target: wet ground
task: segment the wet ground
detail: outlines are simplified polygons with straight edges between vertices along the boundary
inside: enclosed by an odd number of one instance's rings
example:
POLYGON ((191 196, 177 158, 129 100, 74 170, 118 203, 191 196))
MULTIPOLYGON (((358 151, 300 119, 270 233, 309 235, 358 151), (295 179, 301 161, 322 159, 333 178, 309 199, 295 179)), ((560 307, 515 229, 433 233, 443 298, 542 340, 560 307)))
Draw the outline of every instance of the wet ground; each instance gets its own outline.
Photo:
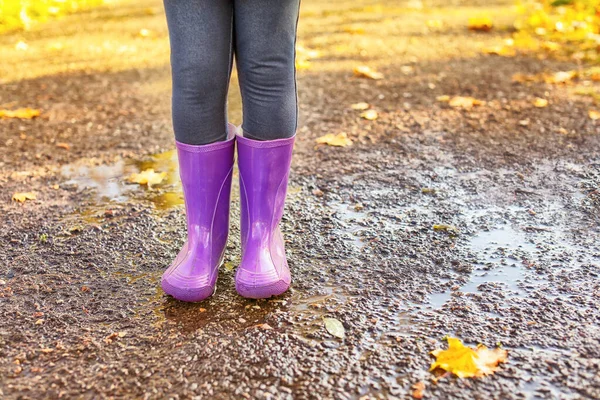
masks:
MULTIPOLYGON (((345 1, 303 1, 299 44, 321 52, 299 76, 301 121, 283 229, 294 279, 292 290, 278 299, 249 301, 236 295, 232 278, 239 258, 237 186, 233 188, 232 233, 216 296, 200 304, 183 304, 165 296, 158 287, 159 277, 184 241, 184 218, 169 116, 168 41, 160 2, 124 3, 55 20, 28 32, 0 36, 0 105, 41 108, 43 117, 30 121, 0 120, 0 392, 3 398, 299 398, 410 398, 413 383, 425 381, 425 398, 500 399, 572 399, 600 397, 600 228, 600 130, 587 116, 592 99, 573 96, 571 87, 536 83, 515 85, 512 74, 575 69, 576 65, 531 57, 501 58, 481 55, 481 48, 503 40, 512 17, 510 3, 451 2, 445 3, 345 1), (431 379, 429 352, 444 345, 447 334, 471 344, 501 345, 509 351, 509 360, 495 376, 475 380, 431 379), (125 182, 128 175, 149 168, 168 173, 166 181, 150 190, 125 182), (466 31, 466 19, 484 11, 499 15, 497 29, 486 35, 466 31), (469 111, 455 109, 435 99, 445 95, 473 96, 488 103, 469 111), (315 145, 315 139, 325 134, 346 132, 355 143, 346 149, 315 145), (386 75, 380 82, 353 77, 352 68, 365 63, 386 75), (380 113, 376 121, 364 121, 349 105, 366 100, 380 113), (324 328, 323 317, 339 318, 347 333, 343 340, 332 337, 324 328), (37 192, 37 201, 11 202, 13 192, 37 192), (548 98, 550 106, 536 109, 530 102, 536 97, 548 98), (441 21, 441 29, 427 29, 429 19, 441 21)), ((239 96, 233 91, 231 101, 232 121, 240 122, 239 96)))

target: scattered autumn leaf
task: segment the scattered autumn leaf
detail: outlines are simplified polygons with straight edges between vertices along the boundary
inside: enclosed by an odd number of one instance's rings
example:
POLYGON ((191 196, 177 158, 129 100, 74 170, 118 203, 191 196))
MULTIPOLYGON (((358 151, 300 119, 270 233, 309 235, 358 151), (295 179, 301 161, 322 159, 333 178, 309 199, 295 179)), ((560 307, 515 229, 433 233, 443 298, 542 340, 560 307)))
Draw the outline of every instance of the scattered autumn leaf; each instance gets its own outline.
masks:
POLYGON ((474 18, 469 18, 468 23, 468 29, 474 31, 480 31, 487 32, 491 30, 493 26, 493 24, 490 18, 488 17, 478 17, 474 18))
POLYGON ((451 107, 469 109, 473 108, 475 106, 485 105, 485 101, 483 101, 470 97, 456 96, 452 98, 448 102, 451 107))
POLYGON ((109 344, 113 342, 115 340, 122 337, 126 336, 126 332, 113 332, 103 339, 106 344, 109 344))
POLYGON ((360 114, 360 117, 364 119, 372 121, 377 119, 378 118, 378 114, 376 110, 371 109, 366 111, 365 111, 360 114))
POLYGON ((70 150, 70 144, 62 142, 58 143, 57 142, 56 146, 63 149, 68 150, 70 150))
POLYGON ((41 111, 37 109, 25 108, 20 108, 15 110, 6 110, 4 109, 0 110, 0 118, 10 118, 27 119, 31 119, 37 117, 41 115, 41 111))
POLYGON ((600 119, 600 112, 593 110, 589 110, 589 114, 588 112, 589 117, 593 120, 597 120, 600 119))
POLYGON ((561 83, 565 83, 571 80, 578 75, 576 71, 560 71, 553 74, 547 75, 545 75, 543 79, 547 83, 554 83, 552 84, 561 83))
POLYGON ((365 34, 365 30, 363 27, 351 26, 347 26, 343 28, 344 32, 354 34, 361 34, 359 35, 365 34))
POLYGON ((156 173, 153 168, 144 170, 140 173, 132 173, 128 179, 130 183, 137 183, 141 185, 147 185, 150 189, 152 185, 161 183, 166 176, 166 172, 156 173))
POLYGON ((424 384, 423 380, 412 385, 413 392, 412 393, 412 397, 415 399, 422 399, 423 397, 424 392, 425 388, 425 382, 424 384))
POLYGON ((433 225, 433 231, 439 231, 448 232, 454 234, 458 234, 459 232, 458 228, 452 225, 442 224, 437 224, 433 225))
POLYGON ((317 144, 326 144, 331 146, 346 147, 352 145, 352 139, 348 138, 347 133, 344 132, 336 134, 328 134, 316 139, 317 144))
POLYGON ((345 335, 345 329, 342 323, 338 320, 334 318, 323 318, 326 330, 332 335, 338 338, 343 339, 344 339, 345 335))
POLYGON ((534 106, 539 108, 543 108, 547 106, 548 104, 548 100, 541 98, 540 99, 539 97, 534 100, 534 106))
POLYGON ((310 68, 311 64, 311 63, 309 60, 301 58, 296 58, 295 65, 297 70, 305 70, 310 68))
POLYGON ((426 21, 426 25, 428 28, 439 29, 443 27, 443 22, 440 20, 436 20, 432 19, 426 21))
POLYGON ((140 30, 138 34, 141 37, 150 37, 155 35, 154 32, 148 29, 143 28, 143 29, 140 30))
POLYGON ((368 103, 364 102, 360 102, 358 103, 352 104, 350 107, 354 110, 366 110, 370 108, 370 106, 368 103))
POLYGON ((446 102, 450 101, 450 96, 446 95, 436 96, 436 100, 442 102, 446 102))
POLYGON ((273 329, 270 325, 266 323, 262 323, 262 324, 255 325, 254 328, 257 328, 263 330, 271 330, 273 329))
POLYGON ((513 47, 505 46, 493 46, 491 47, 486 47, 481 51, 485 54, 496 55, 504 57, 515 57, 517 53, 515 49, 513 47))
POLYGON ((361 65, 363 66, 359 66, 355 67, 353 71, 356 76, 360 77, 364 77, 376 80, 380 80, 384 78, 383 74, 374 70, 367 66, 361 65))
POLYGON ((12 197, 13 202, 14 201, 21 202, 21 203, 26 201, 27 200, 35 200, 36 198, 36 194, 32 192, 20 192, 18 193, 14 193, 12 197))
POLYGON ((431 365, 430 372, 439 369, 452 373, 461 378, 480 377, 492 374, 497 371, 499 364, 507 361, 508 351, 498 348, 490 351, 486 346, 478 345, 476 349, 464 346, 460 339, 454 338, 448 338, 448 350, 437 349, 430 353, 437 359, 431 365))

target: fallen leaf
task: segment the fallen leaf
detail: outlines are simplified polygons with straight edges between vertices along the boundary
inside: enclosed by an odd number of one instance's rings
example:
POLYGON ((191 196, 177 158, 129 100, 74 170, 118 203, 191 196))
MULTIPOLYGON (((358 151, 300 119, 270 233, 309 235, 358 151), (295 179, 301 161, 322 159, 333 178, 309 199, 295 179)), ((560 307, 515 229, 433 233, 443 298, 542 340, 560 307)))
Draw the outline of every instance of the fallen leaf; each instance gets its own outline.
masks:
POLYGON ((360 111, 366 110, 370 108, 370 106, 368 103, 364 102, 358 102, 360 103, 355 103, 350 106, 353 110, 362 110, 360 111))
POLYGON ((316 139, 317 144, 326 144, 331 146, 346 147, 352 145, 352 139, 348 138, 347 133, 343 132, 336 135, 332 134, 328 134, 316 139))
POLYGON ((25 192, 21 193, 17 193, 13 194, 12 199, 14 201, 20 202, 24 202, 27 200, 35 200, 36 198, 36 194, 32 192, 25 192))
POLYGON ((105 336, 104 342, 108 344, 112 343, 112 342, 118 338, 122 338, 122 337, 126 336, 126 332, 114 332, 112 333, 106 337, 105 336))
POLYGON ((231 271, 235 269, 235 264, 232 262, 228 261, 224 263, 224 266, 227 271, 231 271))
POLYGON ((448 338, 448 350, 437 349, 430 353, 437 359, 431 365, 430 371, 440 369, 454 374, 460 378, 479 377, 492 374, 498 370, 498 364, 506 362, 508 353, 507 351, 499 348, 490 351, 486 346, 478 345, 476 349, 464 346, 460 339, 454 338, 448 338))
POLYGON ((485 103, 484 101, 478 100, 472 97, 455 96, 449 100, 449 105, 452 107, 459 108, 470 109, 476 106, 484 105, 485 103))
POLYGON ((513 47, 505 46, 493 46, 491 47, 486 47, 481 51, 485 54, 496 55, 504 57, 515 57, 517 53, 515 49, 513 47))
POLYGON ((378 114, 376 110, 374 110, 370 109, 370 110, 365 111, 362 113, 360 115, 361 118, 372 121, 377 119, 378 118, 378 114))
POLYGON ((456 234, 460 233, 459 232, 458 228, 452 225, 442 224, 435 224, 437 225, 433 225, 433 230, 436 231, 441 231, 448 232, 456 234))
POLYGON ((6 110, 4 109, 0 110, 0 118, 10 118, 27 119, 31 119, 37 117, 41 115, 41 111, 37 109, 25 108, 20 108, 15 110, 6 110))
POLYGON ((541 98, 540 99, 539 97, 535 99, 534 104, 535 107, 542 108, 546 107, 548 104, 548 100, 541 98))
POLYGON ((345 335, 345 329, 342 323, 338 320, 334 318, 323 318, 326 330, 332 335, 338 338, 343 339, 344 339, 345 335))
POLYGON ((589 117, 593 120, 597 120, 600 119, 600 112, 593 110, 589 110, 589 114, 588 112, 589 117))
POLYGON ((380 80, 384 78, 383 74, 376 71, 367 66, 361 65, 363 66, 359 66, 355 67, 353 71, 355 75, 360 77, 364 77, 376 80, 380 80))
POLYGON ((257 328, 263 330, 271 330, 273 329, 270 325, 266 323, 262 323, 262 324, 255 325, 254 328, 257 328))
POLYGON ((421 381, 416 383, 412 386, 413 391, 412 393, 412 397, 416 399, 422 399, 423 397, 423 393, 425 389, 425 382, 421 381))
POLYGON ((149 189, 153 185, 161 183, 167 175, 166 172, 156 173, 153 168, 144 170, 140 173, 134 173, 128 178, 129 182, 136 183, 143 185, 147 185, 149 189))
POLYGON ((312 63, 308 60, 303 58, 296 58, 295 65, 297 70, 305 70, 310 68, 311 64, 312 63))
POLYGON ((490 18, 486 17, 478 17, 474 18, 469 18, 468 23, 468 29, 474 31, 480 31, 487 32, 491 30, 493 26, 493 24, 490 18))
POLYGON ((60 142, 61 143, 57 143, 56 146, 63 149, 68 150, 70 150, 70 145, 68 143, 60 142))
POLYGON ((544 76, 543 80, 547 83, 554 83, 552 84, 561 83, 565 83, 571 80, 578 75, 576 71, 560 71, 550 75, 544 75, 544 76))
POLYGON ((427 20, 426 22, 426 26, 430 28, 439 29, 443 27, 443 22, 440 20, 435 20, 431 19, 433 20, 427 20))
POLYGON ((519 123, 520 126, 528 126, 530 124, 530 120, 528 119, 523 119, 525 120, 520 120, 519 123))
POLYGON ((449 102, 450 100, 450 96, 446 95, 436 96, 436 100, 442 102, 449 102))
POLYGON ((154 36, 154 32, 148 29, 147 29, 144 28, 139 31, 139 36, 142 37, 149 37, 154 36))
POLYGON ((351 26, 347 26, 343 28, 344 32, 354 34, 365 34, 365 29, 362 27, 351 26))

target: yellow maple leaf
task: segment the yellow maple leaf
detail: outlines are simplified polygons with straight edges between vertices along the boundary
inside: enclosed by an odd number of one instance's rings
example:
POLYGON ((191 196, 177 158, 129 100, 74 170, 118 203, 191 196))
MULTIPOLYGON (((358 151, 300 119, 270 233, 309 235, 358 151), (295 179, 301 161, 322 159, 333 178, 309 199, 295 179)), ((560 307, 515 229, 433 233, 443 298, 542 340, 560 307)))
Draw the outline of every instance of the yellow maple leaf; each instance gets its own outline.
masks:
POLYGON ((36 198, 36 194, 32 192, 19 192, 13 194, 12 199, 14 201, 21 202, 21 203, 26 201, 27 200, 35 200, 36 198))
POLYGON ((541 98, 539 98, 539 97, 535 99, 533 104, 534 104, 535 107, 542 108, 546 107, 548 104, 548 100, 541 98))
POLYGON ((384 78, 383 74, 374 70, 367 66, 363 65, 355 67, 353 71, 356 76, 360 77, 364 77, 376 80, 380 80, 384 78))
POLYGON ((347 133, 344 132, 336 134, 328 134, 316 139, 317 144, 324 144, 332 146, 345 147, 352 145, 352 139, 348 138, 347 133))
POLYGON ((133 183, 137 183, 141 185, 147 185, 150 189, 152 185, 161 183, 166 176, 166 172, 157 173, 152 169, 147 169, 139 173, 135 173, 131 174, 128 180, 133 183))
POLYGON ((484 105, 486 101, 482 101, 471 97, 455 96, 449 100, 449 105, 452 107, 459 108, 470 109, 475 106, 484 105))
POLYGON ((478 17, 476 18, 469 18, 468 23, 468 28, 469 30, 478 31, 482 31, 487 32, 491 30, 493 26, 493 24, 490 18, 486 17, 478 17))
POLYGON ((454 374, 460 378, 464 378, 479 377, 492 374, 497 370, 500 363, 506 362, 508 353, 507 351, 499 348, 490 351, 486 346, 480 345, 475 349, 465 346, 460 339, 454 338, 448 338, 448 350, 437 349, 430 353, 437 359, 431 365, 430 371, 440 369, 454 374))
POLYGON ((27 119, 31 119, 37 117, 41 114, 40 110, 28 108, 21 108, 14 110, 0 110, 0 118, 10 118, 27 119))
POLYGON ((377 119, 378 118, 378 114, 376 110, 371 110, 373 109, 362 112, 360 115, 361 118, 372 121, 377 119))

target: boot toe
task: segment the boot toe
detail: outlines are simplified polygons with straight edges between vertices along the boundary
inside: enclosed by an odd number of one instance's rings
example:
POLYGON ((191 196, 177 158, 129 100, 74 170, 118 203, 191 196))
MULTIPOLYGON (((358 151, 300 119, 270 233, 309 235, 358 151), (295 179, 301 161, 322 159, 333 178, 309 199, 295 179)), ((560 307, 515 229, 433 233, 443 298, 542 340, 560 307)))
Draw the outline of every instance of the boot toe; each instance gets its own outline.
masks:
POLYGON ((284 265, 279 274, 274 270, 270 274, 260 273, 254 273, 240 267, 236 275, 236 291, 242 296, 246 298, 258 299, 281 295, 289 289, 291 281, 291 277, 288 267, 284 265))
POLYGON ((214 294, 216 288, 215 284, 210 282, 208 276, 203 276, 187 277, 179 275, 175 273, 171 273, 171 274, 162 278, 161 285, 164 292, 178 300, 186 302, 198 302, 204 300, 214 294))

